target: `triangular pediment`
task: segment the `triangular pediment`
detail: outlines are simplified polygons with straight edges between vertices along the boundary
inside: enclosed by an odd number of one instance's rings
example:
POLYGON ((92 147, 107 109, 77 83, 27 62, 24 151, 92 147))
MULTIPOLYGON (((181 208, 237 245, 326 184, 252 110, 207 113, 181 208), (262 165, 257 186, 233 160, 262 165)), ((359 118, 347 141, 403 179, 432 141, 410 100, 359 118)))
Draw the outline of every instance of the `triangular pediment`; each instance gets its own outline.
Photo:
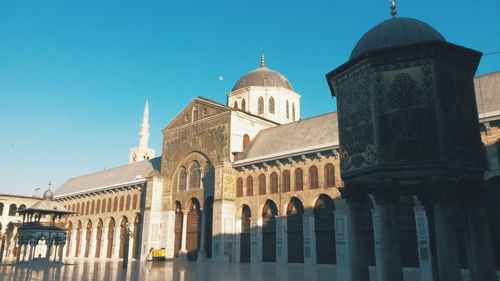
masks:
POLYGON ((166 130, 182 126, 193 122, 193 118, 200 120, 215 115, 225 112, 231 111, 231 108, 225 105, 211 100, 206 98, 200 97, 196 97, 163 129, 166 130))

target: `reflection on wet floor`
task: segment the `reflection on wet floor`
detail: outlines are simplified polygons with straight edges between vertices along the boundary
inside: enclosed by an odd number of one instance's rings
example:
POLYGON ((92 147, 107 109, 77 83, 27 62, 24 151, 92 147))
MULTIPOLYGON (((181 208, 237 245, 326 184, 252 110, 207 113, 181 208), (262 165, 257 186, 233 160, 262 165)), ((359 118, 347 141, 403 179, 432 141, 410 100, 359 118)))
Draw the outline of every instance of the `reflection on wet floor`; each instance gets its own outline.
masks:
POLYGON ((172 280, 185 281, 197 280, 210 281, 227 280, 236 281, 285 280, 316 280, 320 281, 327 280, 331 281, 335 279, 335 267, 322 265, 308 266, 301 264, 250 264, 198 262, 169 261, 161 262, 130 262, 127 269, 122 268, 122 262, 105 262, 77 261, 50 267, 44 264, 17 265, 6 263, 0 265, 0 280, 11 281, 26 281, 31 280, 36 281, 40 280, 49 281, 69 280, 74 281, 80 280, 111 281, 133 281, 137 280, 146 281, 172 280))

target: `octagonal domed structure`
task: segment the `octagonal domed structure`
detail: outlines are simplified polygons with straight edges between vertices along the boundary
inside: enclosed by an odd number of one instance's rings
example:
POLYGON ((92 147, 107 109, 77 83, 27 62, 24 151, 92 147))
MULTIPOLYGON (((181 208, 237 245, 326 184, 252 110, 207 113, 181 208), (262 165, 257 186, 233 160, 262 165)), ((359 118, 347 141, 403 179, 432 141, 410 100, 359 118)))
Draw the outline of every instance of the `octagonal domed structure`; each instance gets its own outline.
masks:
POLYGON ((394 17, 377 25, 365 33, 357 43, 351 53, 350 60, 351 60, 367 52, 386 48, 395 47, 434 41, 446 41, 443 35, 442 35, 430 25, 416 19, 401 17, 394 17))

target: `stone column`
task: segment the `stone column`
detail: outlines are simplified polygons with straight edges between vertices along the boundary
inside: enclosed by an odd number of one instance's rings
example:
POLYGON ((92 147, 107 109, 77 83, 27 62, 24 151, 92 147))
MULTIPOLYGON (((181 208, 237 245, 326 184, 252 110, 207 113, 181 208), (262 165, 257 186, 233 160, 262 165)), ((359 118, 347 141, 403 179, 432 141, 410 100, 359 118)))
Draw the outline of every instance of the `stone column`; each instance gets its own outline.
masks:
POLYGON ((457 241, 454 227, 452 223, 452 211, 455 207, 450 202, 453 198, 448 201, 444 198, 433 203, 436 240, 436 247, 438 266, 439 280, 451 280, 458 281, 462 280, 461 275, 457 241))
POLYGON ((120 234, 121 232, 121 228, 120 226, 116 226, 114 232, 113 246, 112 253, 112 258, 114 259, 118 259, 119 257, 120 246, 121 240, 120 234))
POLYGON ((251 250, 250 257, 250 262, 255 264, 256 263, 261 263, 262 261, 262 248, 261 244, 262 240, 262 221, 261 219, 251 218, 251 226, 250 233, 251 247, 250 252, 251 250))
POLYGON ((315 222, 314 217, 313 210, 309 209, 305 211, 303 218, 304 252, 304 263, 309 265, 316 264, 316 247, 315 226, 315 222))
POLYGON ((206 213, 207 212, 203 211, 201 213, 202 218, 201 219, 201 227, 200 236, 201 234, 200 241, 200 247, 198 253, 198 261, 202 261, 205 260, 206 256, 205 245, 205 239, 206 217, 206 213))
MULTIPOLYGON (((174 256, 175 240, 175 211, 167 211, 165 214, 167 218, 165 227, 166 229, 166 244, 167 258, 173 258, 174 256)), ((146 249, 149 251, 150 246, 146 249)), ((146 256, 145 254, 144 257, 146 256)))
POLYGON ((375 204, 374 206, 377 219, 374 220, 374 233, 378 233, 378 237, 375 241, 379 248, 379 252, 376 256, 376 264, 379 280, 390 281, 403 281, 403 275, 401 263, 401 257, 399 248, 398 231, 395 214, 395 206, 396 200, 392 195, 375 195, 375 204))
POLYGON ((22 243, 21 245, 20 243, 19 248, 16 259, 16 263, 19 263, 21 260, 21 253, 22 243))
POLYGON ((128 239, 129 241, 128 254, 127 252, 129 261, 133 260, 132 259, 132 256, 134 248, 134 243, 136 230, 137 232, 138 230, 135 225, 131 225, 130 228, 132 233, 131 234, 128 239))
POLYGON ((65 244, 59 244, 59 260, 57 260, 61 263, 62 263, 64 255, 64 249, 65 244))
POLYGON ((416 227, 417 240, 418 244, 419 264, 419 274, 421 280, 427 280, 431 281, 435 280, 434 276, 433 259, 431 251, 431 242, 428 224, 429 224, 428 219, 424 205, 420 202, 416 196, 413 196, 416 227))
POLYGON ((351 194, 347 193, 342 195, 348 199, 337 199, 335 203, 336 208, 335 212, 336 228, 335 226, 336 236, 337 262, 337 280, 348 281, 364 281, 369 280, 369 274, 368 269, 366 248, 363 224, 363 202, 364 198, 360 195, 351 194))
POLYGON ((182 259, 187 260, 186 238, 187 234, 187 224, 188 210, 185 210, 185 212, 183 212, 183 218, 182 231, 181 248, 179 251, 179 255, 182 259))
POLYGON ((96 225, 92 228, 91 235, 91 242, 92 240, 91 246, 89 250, 89 258, 95 258, 95 255, 97 243, 96 239, 97 235, 97 225, 96 225))
POLYGON ((103 227, 102 231, 101 240, 101 246, 99 256, 100 259, 105 259, 107 254, 108 241, 107 236, 108 238, 108 227, 103 227))
POLYGON ((68 256, 71 257, 75 257, 77 241, 76 242, 77 234, 77 230, 75 229, 71 231, 71 238, 70 251, 68 256))
POLYGON ((52 242, 49 242, 45 244, 47 245, 46 252, 46 257, 45 257, 47 261, 50 261, 51 251, 52 246, 52 242))
POLYGON ((468 241, 470 242, 469 249, 469 261, 470 277, 472 281, 497 281, 497 276, 495 262, 492 247, 492 243, 486 210, 483 204, 470 204, 466 209, 465 220, 466 232, 468 235, 468 241))
POLYGON ((288 261, 288 240, 287 233, 288 235, 287 228, 287 217, 277 217, 276 220, 276 262, 280 264, 286 264, 288 261))
POLYGON ((86 228, 81 230, 80 239, 81 239, 80 244, 79 255, 78 257, 80 258, 84 258, 85 256, 85 251, 87 242, 86 235, 86 228))

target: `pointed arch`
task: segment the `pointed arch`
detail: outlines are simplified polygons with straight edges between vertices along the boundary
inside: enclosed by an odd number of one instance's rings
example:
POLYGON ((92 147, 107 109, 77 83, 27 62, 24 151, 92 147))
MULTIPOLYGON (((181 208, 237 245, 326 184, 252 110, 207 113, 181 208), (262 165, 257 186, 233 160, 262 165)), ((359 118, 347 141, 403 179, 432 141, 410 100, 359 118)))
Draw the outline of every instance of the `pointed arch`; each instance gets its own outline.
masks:
POLYGON ((258 179, 259 189, 259 195, 263 195, 266 194, 266 176, 264 174, 260 174, 258 179))
POLYGON ((131 204, 131 197, 129 193, 126 198, 125 210, 130 210, 131 204))
POLYGON ((132 208, 135 209, 133 210, 138 209, 138 196, 139 195, 135 194, 134 193, 132 202, 132 208))
POLYGON ((125 256, 123 255, 128 255, 128 253, 124 253, 124 244, 126 239, 128 239, 127 234, 128 236, 127 230, 128 224, 128 220, 126 216, 123 216, 120 225, 120 231, 119 240, 120 238, 119 245, 119 258, 123 258, 125 256))
POLYGON ((96 202, 95 214, 99 214, 101 209, 101 201, 99 198, 96 202))
POLYGON ((270 193, 273 194, 278 193, 278 176, 276 172, 272 172, 270 176, 270 193))
POLYGON ((175 215, 174 236, 174 256, 177 257, 179 256, 179 252, 181 248, 182 238, 183 218, 182 206, 180 202, 176 200, 175 205, 176 203, 175 215))
POLYGON ((248 145, 250 141, 250 138, 248 134, 244 134, 243 139, 243 150, 245 150, 248 145))
POLYGON ((124 202, 125 198, 123 194, 120 198, 120 205, 119 210, 122 211, 124 210, 124 202))
POLYGON ((288 245, 288 262, 304 263, 304 253, 303 220, 304 208, 302 202, 296 197, 292 197, 287 207, 287 233, 288 237, 287 241, 288 245))
POLYGON ((325 187, 331 187, 335 186, 335 181, 334 166, 331 164, 327 164, 324 169, 325 177, 325 187))
POLYGON ((244 112, 246 109, 246 103, 245 99, 242 99, 241 106, 241 108, 244 112))
POLYGON ((295 105, 296 104, 292 103, 292 120, 295 121, 296 121, 296 116, 295 105))
POLYGON ((303 190, 303 173, 302 169, 298 168, 295 171, 295 190, 298 191, 303 190))
POLYGON ((315 189, 319 187, 318 180, 318 170, 316 166, 311 166, 309 169, 309 188, 311 189, 315 189))
POLYGON ((234 101, 233 108, 238 109, 238 105, 237 101, 234 101))
POLYGON ((104 224, 102 219, 100 217, 97 224, 96 233, 96 238, 95 242, 96 244, 94 256, 95 258, 99 258, 101 250, 103 236, 102 238, 103 230, 103 228, 104 224))
POLYGON ((106 253, 106 258, 110 258, 112 257, 113 249, 113 242, 115 234, 115 228, 116 224, 114 219, 112 216, 108 224, 107 246, 106 253))
POLYGON ((86 243, 85 244, 85 248, 84 257, 87 258, 89 257, 90 253, 90 246, 92 242, 91 236, 92 232, 92 221, 90 220, 87 221, 85 239, 86 243))
POLYGON ((284 170, 282 174, 282 191, 285 192, 289 192, 290 190, 290 172, 288 170, 284 170))
POLYGON ((336 262, 335 232, 334 215, 334 203, 332 197, 321 193, 314 206, 315 233, 316 241, 316 258, 318 264, 335 264, 336 262))
POLYGON ((236 197, 242 197, 243 195, 243 178, 239 177, 237 180, 236 197))
POLYGON ((191 198, 191 202, 188 214, 186 232, 186 247, 188 260, 197 260, 200 242, 201 234, 200 236, 201 216, 200 203, 195 197, 191 198))
POLYGON ((286 104, 286 118, 289 119, 290 118, 289 114, 290 116, 289 111, 289 102, 287 99, 286 104))
POLYGON ((262 257, 264 262, 276 262, 276 218, 278 214, 276 205, 273 201, 268 199, 265 204, 262 211, 262 220, 263 224, 262 229, 262 253, 263 253, 262 257))
POLYGON ((187 171, 185 167, 183 166, 182 166, 179 171, 179 176, 178 191, 182 191, 186 190, 187 180, 187 171))

